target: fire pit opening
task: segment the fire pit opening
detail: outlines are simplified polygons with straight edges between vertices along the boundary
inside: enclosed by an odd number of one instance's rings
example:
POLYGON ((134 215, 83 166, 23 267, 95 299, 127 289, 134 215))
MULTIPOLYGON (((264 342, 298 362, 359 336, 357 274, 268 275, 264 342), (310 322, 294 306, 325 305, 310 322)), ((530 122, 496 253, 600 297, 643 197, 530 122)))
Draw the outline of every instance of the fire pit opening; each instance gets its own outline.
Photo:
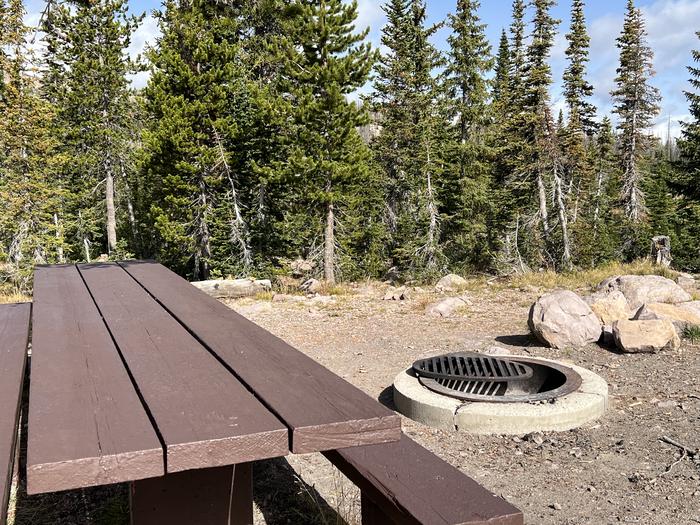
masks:
POLYGON ((419 360, 414 363, 412 369, 422 385, 435 392, 465 401, 503 403, 548 401, 575 391, 581 386, 582 380, 579 374, 572 369, 555 363, 520 357, 498 357, 466 352, 442 355, 419 360))

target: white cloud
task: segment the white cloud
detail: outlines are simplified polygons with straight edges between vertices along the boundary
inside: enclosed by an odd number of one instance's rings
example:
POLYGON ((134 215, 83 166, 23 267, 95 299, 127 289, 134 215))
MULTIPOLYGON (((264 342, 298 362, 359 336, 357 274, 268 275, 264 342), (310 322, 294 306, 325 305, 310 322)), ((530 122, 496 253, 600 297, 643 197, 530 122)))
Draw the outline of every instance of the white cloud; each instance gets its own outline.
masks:
MULTIPOLYGON (((677 136, 680 132, 680 126, 676 122, 686 117, 687 107, 682 91, 688 89, 685 67, 691 61, 690 50, 700 45, 695 33, 700 26, 700 3, 696 0, 659 0, 642 8, 647 27, 648 43, 654 52, 654 69, 656 73, 650 83, 661 90, 662 97, 662 110, 653 129, 654 133, 666 137, 667 123, 669 114, 672 120, 672 135, 677 136)), ((619 51, 616 46, 616 40, 622 28, 624 15, 620 13, 613 15, 606 15, 593 20, 589 25, 589 33, 591 37, 591 49, 590 80, 595 89, 594 102, 598 105, 600 114, 609 114, 613 108, 610 92, 615 87, 614 80, 619 59, 619 51)))

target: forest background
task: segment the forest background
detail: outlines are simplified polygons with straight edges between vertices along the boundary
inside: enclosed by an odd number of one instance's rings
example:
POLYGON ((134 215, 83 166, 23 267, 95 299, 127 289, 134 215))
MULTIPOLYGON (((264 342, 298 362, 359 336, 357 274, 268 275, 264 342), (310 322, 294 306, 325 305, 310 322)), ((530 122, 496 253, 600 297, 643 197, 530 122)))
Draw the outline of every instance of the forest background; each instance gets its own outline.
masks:
POLYGON ((390 276, 402 279, 426 279, 444 272, 514 274, 546 269, 566 271, 647 256, 652 235, 669 235, 677 269, 700 271, 700 76, 697 51, 688 67, 688 121, 682 124, 681 140, 660 140, 651 132, 661 104, 643 12, 629 0, 617 40, 618 66, 613 79, 611 115, 594 106, 588 73, 590 44, 584 0, 573 0, 567 21, 553 18, 554 0, 513 0, 510 24, 503 30, 498 48, 490 48, 477 0, 457 0, 452 13, 434 25, 427 23, 425 0, 389 0, 382 6, 387 20, 381 32, 381 53, 368 43, 368 32, 357 28, 358 4, 339 0, 166 0, 155 14, 160 33, 142 58, 132 59, 127 51, 143 17, 131 14, 127 0, 48 1, 36 27, 26 27, 22 0, 0 0, 0 271, 5 282, 22 292, 31 288, 31 269, 35 264, 129 258, 155 258, 188 278, 286 274, 301 260, 327 281, 390 276), (559 31, 566 36, 566 66, 562 79, 563 107, 557 112, 551 99, 553 46, 559 31), (438 50, 433 42, 436 31, 448 31, 446 50, 438 50), (136 89, 129 79, 148 71, 146 87, 136 89), (355 93, 369 82, 372 88, 357 101, 355 93))

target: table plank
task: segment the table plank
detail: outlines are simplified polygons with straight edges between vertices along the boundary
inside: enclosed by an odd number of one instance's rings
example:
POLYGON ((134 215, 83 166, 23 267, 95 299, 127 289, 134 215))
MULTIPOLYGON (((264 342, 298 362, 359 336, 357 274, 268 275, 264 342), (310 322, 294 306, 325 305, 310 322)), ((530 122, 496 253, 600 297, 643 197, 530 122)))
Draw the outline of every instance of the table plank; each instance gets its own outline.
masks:
POLYGON ((32 349, 28 431, 27 474, 27 492, 31 494, 113 483, 164 475, 164 454, 161 444, 110 336, 75 266, 38 266, 35 271, 32 323, 32 349))
POLYGON ((166 471, 171 472, 228 465, 288 455, 288 428, 261 403, 205 348, 148 294, 134 279, 115 263, 78 265, 79 270, 145 402, 166 447, 166 471))
POLYGON ((217 356, 291 429, 291 451, 297 454, 374 443, 397 441, 400 436, 400 417, 349 383, 275 336, 203 293, 169 270, 155 262, 138 261, 120 263, 145 289, 217 356))
POLYGON ((0 399, 2 403, 0 407, 0 523, 5 523, 10 488, 12 480, 16 438, 18 431, 18 423, 29 332, 31 303, 26 303, 0 305, 0 399))

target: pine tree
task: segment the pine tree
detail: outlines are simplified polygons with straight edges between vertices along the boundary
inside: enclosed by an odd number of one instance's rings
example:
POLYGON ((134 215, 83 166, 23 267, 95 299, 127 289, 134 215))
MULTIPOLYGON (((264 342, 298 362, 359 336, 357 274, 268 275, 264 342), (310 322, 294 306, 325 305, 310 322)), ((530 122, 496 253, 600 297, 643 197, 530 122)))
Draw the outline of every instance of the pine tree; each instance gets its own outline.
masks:
POLYGON ((514 110, 522 106, 525 92, 526 47, 525 36, 526 24, 525 20, 526 4, 524 0, 514 0, 512 7, 512 22, 510 28, 510 79, 509 86, 510 104, 514 110))
POLYGON ((216 5, 203 1, 183 2, 169 0, 158 17, 161 35, 150 55, 152 74, 145 92, 145 105, 150 123, 144 135, 143 179, 139 191, 139 201, 153 235, 148 244, 156 255, 179 271, 197 278, 207 278, 213 272, 245 272, 253 262, 241 186, 240 174, 243 158, 236 151, 241 129, 249 116, 247 110, 250 94, 240 47, 240 12, 227 5, 216 5))
POLYGON ((580 126, 587 135, 591 135, 596 130, 596 124, 594 120, 596 112, 596 107, 587 100, 593 93, 593 88, 586 78, 586 65, 588 61, 588 49, 591 42, 587 32, 583 0, 572 0, 570 32, 565 36, 568 42, 566 53, 568 64, 563 77, 564 94, 570 114, 576 113, 580 126))
POLYGON ((44 22, 44 30, 47 34, 48 48, 47 64, 48 72, 44 79, 44 90, 50 100, 56 103, 64 150, 71 159, 72 170, 63 176, 70 192, 75 195, 76 214, 75 230, 69 233, 73 238, 73 255, 78 257, 82 245, 84 258, 90 260, 92 242, 101 240, 104 232, 106 239, 103 246, 109 254, 124 253, 123 246, 118 246, 117 195, 131 167, 129 156, 133 148, 135 105, 127 76, 140 69, 127 55, 131 37, 143 17, 129 16, 127 0, 96 0, 90 2, 72 1, 53 6, 44 22), (96 199, 99 188, 105 197, 101 200, 96 199))
POLYGON ((426 9, 424 0, 392 0, 386 7, 388 23, 383 30, 382 43, 388 50, 378 66, 373 99, 374 107, 380 115, 382 131, 373 144, 376 161, 383 169, 387 182, 387 227, 392 236, 391 252, 393 264, 402 270, 424 275, 441 271, 444 266, 444 256, 440 244, 440 205, 436 193, 436 184, 442 174, 441 145, 444 141, 444 110, 440 84, 433 73, 442 63, 442 57, 429 40, 439 26, 425 27, 426 9))
POLYGON ((34 264, 62 262, 63 239, 54 218, 59 206, 60 190, 54 183, 57 160, 57 144, 52 127, 54 116, 53 107, 41 98, 32 54, 25 44, 27 29, 23 22, 24 10, 21 0, 12 0, 7 4, 0 2, 0 12, 3 16, 0 28, 0 76, 2 80, 0 96, 0 204, 3 212, 0 216, 0 257, 3 263, 3 280, 7 280, 24 293, 30 289, 34 264))
POLYGON ((354 23, 357 17, 357 1, 347 4, 339 0, 298 0, 293 6, 298 10, 297 25, 287 48, 288 61, 285 73, 289 79, 288 91, 294 107, 294 143, 290 150, 287 165, 284 169, 285 179, 295 193, 296 209, 302 209, 308 221, 309 215, 322 224, 324 280, 332 285, 336 280, 336 269, 339 263, 338 247, 343 247, 339 240, 343 216, 360 197, 361 187, 372 185, 368 164, 368 152, 356 128, 368 121, 366 109, 345 98, 366 82, 376 59, 375 53, 365 40, 368 30, 358 33, 354 33, 354 23))
POLYGON ((487 75, 493 67, 490 46, 485 34, 485 26, 478 17, 479 2, 474 0, 458 0, 456 14, 448 17, 452 33, 448 39, 449 49, 444 77, 447 100, 446 105, 446 128, 450 131, 445 154, 447 164, 439 187, 439 199, 441 205, 443 245, 453 261, 470 261, 472 265, 483 266, 484 242, 486 235, 486 218, 489 202, 488 196, 493 152, 488 142, 487 132, 491 121, 487 75))
MULTIPOLYGON (((689 82, 694 91, 685 91, 684 94, 688 102, 691 121, 683 124, 682 139, 679 144, 684 175, 680 179, 676 185, 680 190, 700 202, 700 67, 692 65, 686 67, 690 74, 689 82)), ((692 57, 695 64, 700 63, 700 50, 692 50, 692 57)), ((696 34, 700 39, 700 30, 696 34)))
POLYGON ((628 0, 623 30, 617 41, 617 46, 620 50, 620 61, 615 81, 618 87, 611 92, 615 102, 614 112, 619 116, 618 129, 620 133, 620 152, 622 163, 622 175, 623 179, 622 198, 627 217, 632 224, 638 224, 644 220, 646 213, 645 200, 643 190, 644 171, 640 163, 649 146, 649 139, 646 131, 652 123, 653 118, 658 114, 660 97, 658 90, 649 84, 649 79, 653 73, 652 66, 653 52, 646 42, 645 23, 641 11, 635 7, 633 0, 628 0))
MULTIPOLYGON (((499 44, 498 52, 495 63, 495 76, 493 84, 492 95, 493 103, 497 108, 501 108, 506 104, 509 84, 511 61, 509 43, 505 28, 501 33, 499 44)), ((503 114, 499 110, 498 114, 503 114)))

